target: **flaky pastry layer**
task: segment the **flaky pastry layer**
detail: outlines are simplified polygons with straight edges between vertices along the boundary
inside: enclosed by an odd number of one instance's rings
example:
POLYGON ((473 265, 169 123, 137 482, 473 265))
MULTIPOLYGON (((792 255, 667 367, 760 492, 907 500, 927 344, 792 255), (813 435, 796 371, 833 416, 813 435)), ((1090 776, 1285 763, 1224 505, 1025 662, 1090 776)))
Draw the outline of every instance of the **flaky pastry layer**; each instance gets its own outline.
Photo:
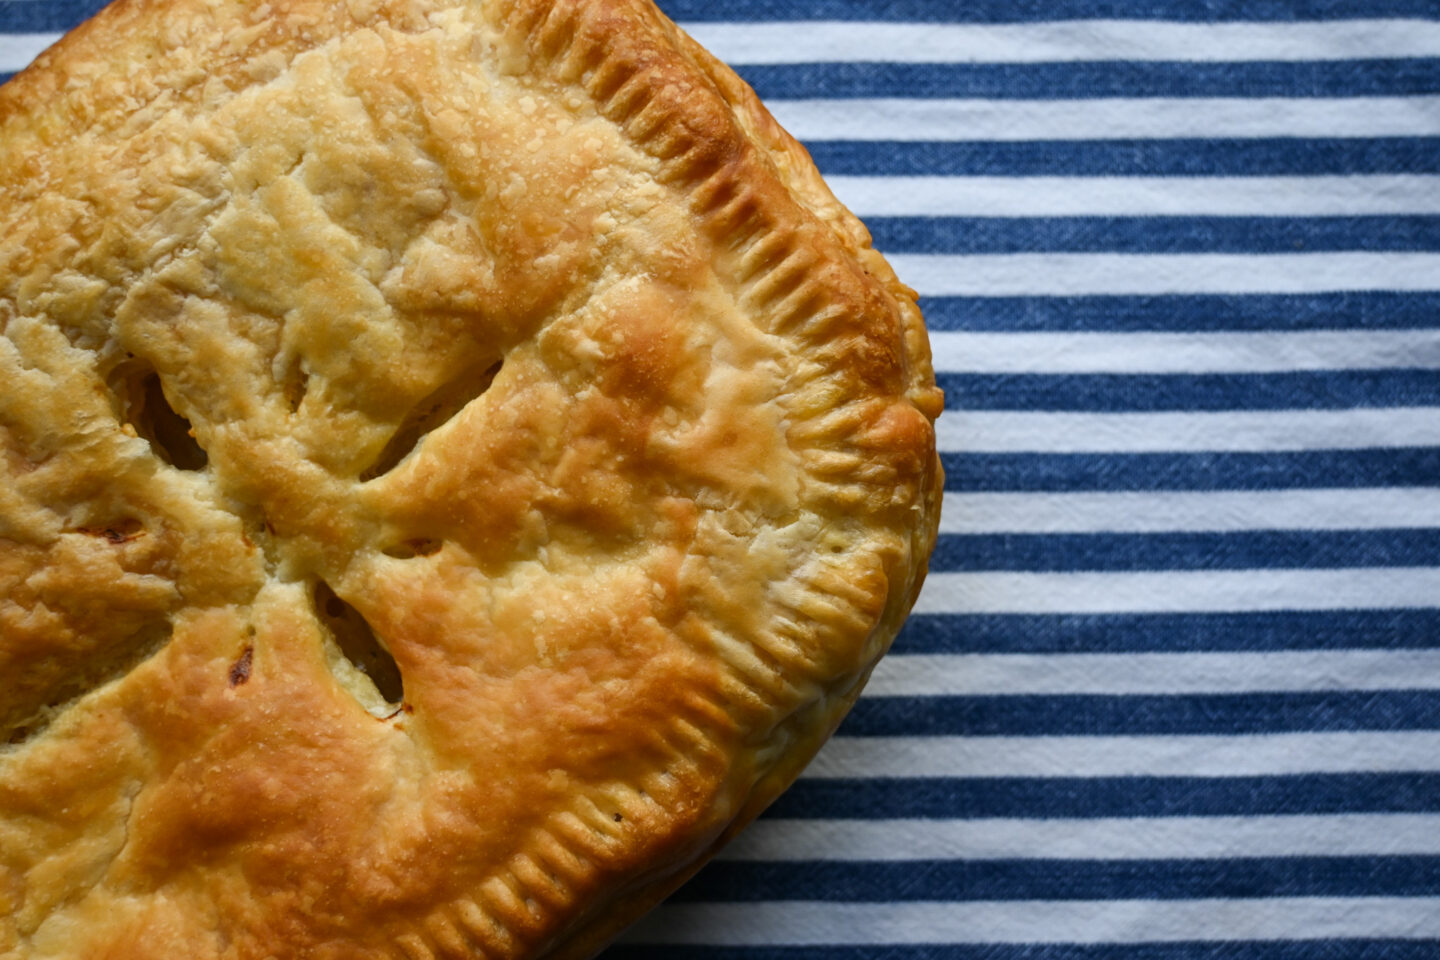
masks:
POLYGON ((642 0, 123 0, 63 41, 0 92, 0 689, 0 956, 19 958, 380 958, 586 956, 677 884, 789 783, 837 723, 913 603, 935 537, 941 484, 932 425, 941 405, 916 304, 796 146, 739 80, 642 0))

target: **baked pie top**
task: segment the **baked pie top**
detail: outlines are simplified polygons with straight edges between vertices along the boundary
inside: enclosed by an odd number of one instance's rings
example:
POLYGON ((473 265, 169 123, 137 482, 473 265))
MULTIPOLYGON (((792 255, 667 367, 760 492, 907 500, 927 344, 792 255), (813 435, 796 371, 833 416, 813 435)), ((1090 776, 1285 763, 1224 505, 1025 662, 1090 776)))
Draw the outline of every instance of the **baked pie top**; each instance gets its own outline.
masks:
POLYGON ((940 483, 931 424, 941 405, 915 300, 744 84, 642 0, 122 0, 0 91, 0 742, 0 954, 27 958, 328 958, 586 956, 675 885, 792 779, 838 721, 914 601, 936 530, 940 483))

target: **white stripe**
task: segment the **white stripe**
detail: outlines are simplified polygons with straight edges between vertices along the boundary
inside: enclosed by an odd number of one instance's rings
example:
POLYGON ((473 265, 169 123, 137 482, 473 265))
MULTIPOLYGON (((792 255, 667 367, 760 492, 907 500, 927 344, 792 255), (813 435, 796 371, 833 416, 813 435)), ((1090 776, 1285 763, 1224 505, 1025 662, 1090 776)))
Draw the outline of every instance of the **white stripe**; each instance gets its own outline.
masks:
POLYGON ((1214 778, 1335 773, 1440 772, 1440 732, 1422 731, 1380 732, 1365 731, 1250 735, 978 737, 833 737, 801 776, 817 779, 895 778, 1098 777, 1174 776, 1214 778))
POLYGON ((926 296, 1045 296, 1205 294, 1293 294, 1358 291, 1440 291, 1440 254, 1400 252, 1338 252, 1283 254, 1170 254, 1044 253, 959 255, 949 254, 892 254, 888 258, 903 281, 926 296))
MULTIPOLYGON (((712 52, 733 64, 771 64, 851 61, 929 63, 1023 63, 1121 60, 1199 62, 1289 61, 1440 56, 1440 24, 1427 20, 1344 20, 1319 23, 1226 23, 1196 24, 1137 21, 1081 20, 1019 25, 871 23, 847 22, 687 23, 684 28, 712 52)), ((17 58, 28 50, 30 60, 61 35, 57 33, 0 34, 0 51, 16 51, 2 63, 27 64, 17 58)))
POLYGON ((1133 533, 1270 530, 1369 529, 1440 527, 1440 488, 1384 488, 1267 490, 1261 491, 1206 491, 1038 493, 944 493, 940 532, 950 534, 1020 533, 1035 534, 1115 532, 1133 533))
POLYGON ((1060 217, 1065 216, 1335 216, 1440 214, 1440 175, 1394 175, 1262 177, 893 177, 827 176, 826 181, 841 201, 860 216, 1060 217))
POLYGON ((1322 650, 1243 652, 1081 654, 893 654, 880 660, 865 690, 865 697, 914 696, 1075 695, 1164 695, 1440 689, 1440 650, 1322 650))
POLYGON ((1235 332, 1123 333, 1089 332, 931 332, 930 338, 936 372, 1003 374, 1211 374, 1403 368, 1440 369, 1440 329, 1358 331, 1342 330, 1235 332))
POLYGON ((1128 413, 1048 413, 947 411, 936 423, 937 445, 942 452, 1035 453, 1254 452, 1381 448, 1440 445, 1440 408, 1406 408, 1398 407, 1336 410, 1128 413))
POLYGON ((0 34, 0 72, 16 72, 24 68, 48 47, 59 39, 62 34, 56 33, 37 33, 35 34, 0 34))
POLYGON ((880 99, 769 99, 766 103, 783 126, 801 140, 966 141, 1089 140, 1113 139, 1433 136, 1440 133, 1440 96, 1407 97, 1299 98, 1113 98, 1080 100, 880 99))
POLYGON ((1078 900, 860 903, 803 901, 787 902, 669 904, 661 907, 624 936, 621 942, 678 945, 753 946, 772 945, 867 945, 941 943, 1131 943, 1184 941, 1319 940, 1342 938, 1440 939, 1440 899, 1415 897, 1295 898, 1251 900, 1078 900))
POLYGON ((1077 819, 874 820, 758 820, 718 855, 722 860, 764 862, 823 860, 866 861, 1029 859, 1099 859, 1103 860, 1208 859, 1307 856, 1391 856, 1440 854, 1440 816, 1432 814, 1351 814, 1339 815, 1077 819))
POLYGON ((1026 572, 930 573, 914 608, 915 613, 1037 614, 1189 613, 1254 611, 1431 608, 1440 607, 1440 567, 1375 567, 1346 569, 1280 569, 1117 572, 1026 572))
POLYGON ((716 55, 734 64, 776 64, 845 61, 931 63, 1019 63, 1123 60, 1216 62, 1317 60, 1440 56, 1440 24, 1430 20, 1360 19, 1305 23, 1189 23, 1111 20, 1076 20, 1021 24, 952 24, 865 22, 686 23, 684 28, 716 55))

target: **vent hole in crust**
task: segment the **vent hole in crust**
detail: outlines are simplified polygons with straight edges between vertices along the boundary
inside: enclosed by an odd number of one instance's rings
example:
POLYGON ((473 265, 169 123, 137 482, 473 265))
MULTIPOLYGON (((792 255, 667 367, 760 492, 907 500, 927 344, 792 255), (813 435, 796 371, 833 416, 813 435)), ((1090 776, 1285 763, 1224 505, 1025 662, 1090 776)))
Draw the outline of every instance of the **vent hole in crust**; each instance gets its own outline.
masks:
POLYGON ((140 520, 133 518, 124 518, 115 521, 76 528, 76 532, 89 536, 104 538, 111 544, 120 545, 146 536, 146 531, 140 520))
POLYGON ((145 362, 132 359, 118 367, 109 379, 111 387, 120 401, 122 416, 135 430, 139 436, 148 441, 155 454, 168 464, 183 470, 201 470, 208 464, 208 455, 195 439, 191 423, 170 406, 158 374, 145 362))
POLYGON ((470 403, 488 390, 501 368, 503 361, 498 361, 477 375, 463 377, 443 385, 415 406, 402 422, 374 463, 360 474, 360 481, 368 481, 386 474, 408 456, 426 435, 452 418, 470 403))
POLYGON ((85 651, 55 661, 50 670, 31 673, 24 671, 7 680, 4 702, 0 704, 0 744, 17 745, 35 737, 72 704, 94 691, 124 677, 163 648, 171 638, 172 630, 168 623, 156 623, 141 628, 113 648, 85 651))
POLYGON ((441 541, 427 538, 416 538, 403 541, 397 544, 384 548, 382 552, 387 556, 397 559, 412 559, 416 557, 428 557, 438 552, 443 545, 441 541))
POLYGON ((332 640, 334 649, 327 650, 331 670, 340 682, 369 713, 380 718, 388 718, 399 711, 403 704, 403 684, 398 665, 360 612, 338 596, 329 585, 321 581, 315 588, 314 603, 317 616, 332 640))
POLYGON ((294 413, 298 411, 308 391, 309 375, 299 358, 295 358, 288 366, 281 385, 283 397, 290 412, 294 413))

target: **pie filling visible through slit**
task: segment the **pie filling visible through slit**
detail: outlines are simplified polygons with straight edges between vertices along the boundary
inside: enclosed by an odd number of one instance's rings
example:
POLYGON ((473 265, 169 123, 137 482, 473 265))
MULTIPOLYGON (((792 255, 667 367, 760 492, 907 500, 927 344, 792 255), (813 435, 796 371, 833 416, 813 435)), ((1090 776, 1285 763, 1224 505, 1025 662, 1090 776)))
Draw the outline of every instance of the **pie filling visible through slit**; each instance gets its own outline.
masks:
POLYGON ((932 425, 941 405, 915 300, 745 85, 642 0, 121 0, 0 90, 0 852, 0 956, 20 958, 376 958, 588 956, 683 879, 792 780, 838 722, 913 604, 936 533, 941 484, 932 425))

